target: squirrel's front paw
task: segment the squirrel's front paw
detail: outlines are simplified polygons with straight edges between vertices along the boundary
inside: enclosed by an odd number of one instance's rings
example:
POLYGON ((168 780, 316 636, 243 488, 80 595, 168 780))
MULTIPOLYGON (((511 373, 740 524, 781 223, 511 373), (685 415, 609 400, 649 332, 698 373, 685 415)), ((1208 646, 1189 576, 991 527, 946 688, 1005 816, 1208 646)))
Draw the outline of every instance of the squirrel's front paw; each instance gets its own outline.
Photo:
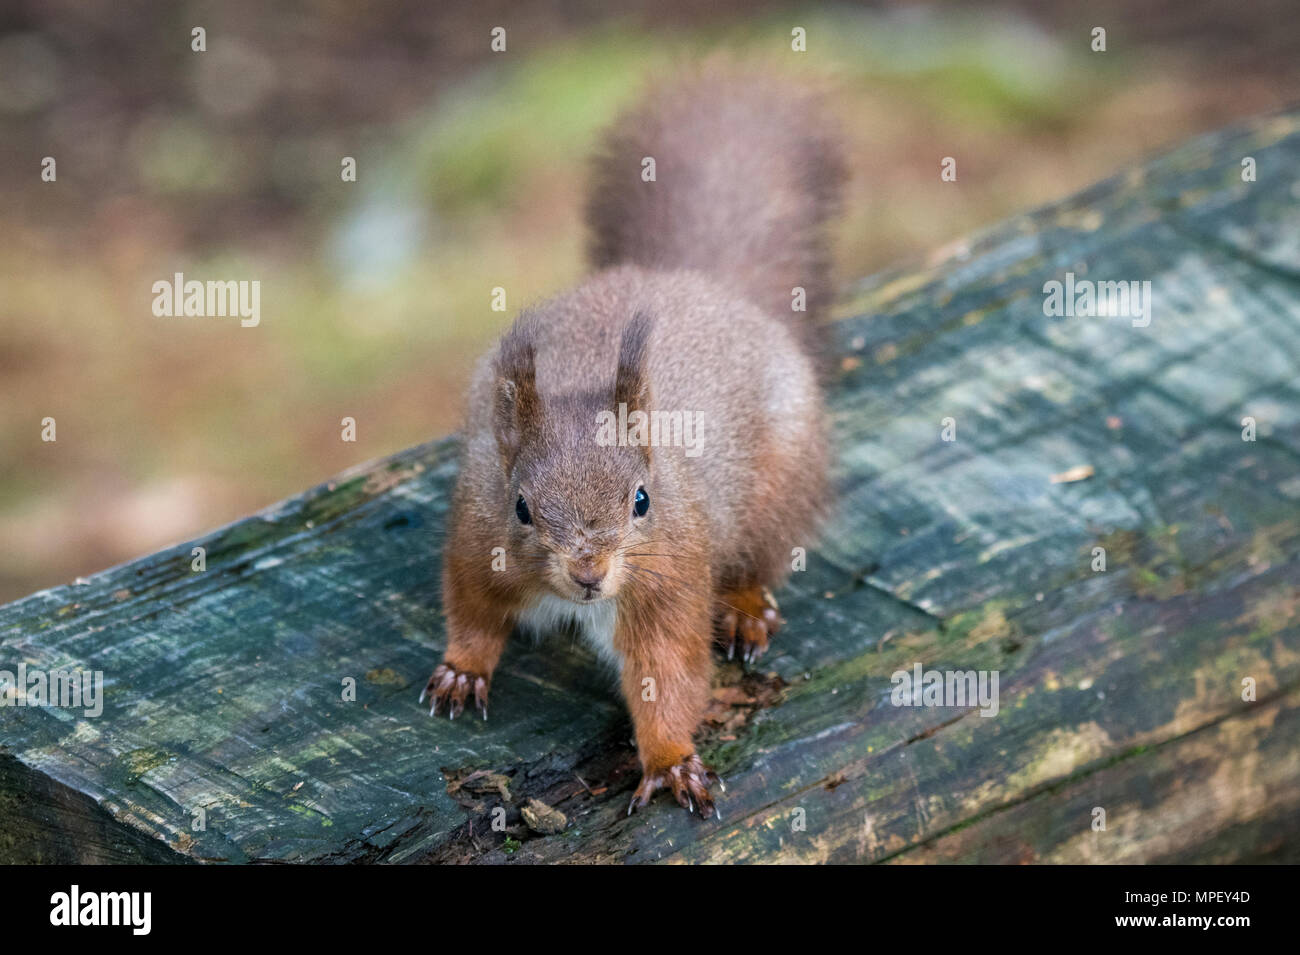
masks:
POLYGON ((462 713, 469 694, 473 693, 475 704, 485 721, 487 717, 488 679, 473 672, 458 670, 443 662, 433 672, 419 699, 421 705, 427 697, 431 697, 430 717, 436 715, 442 705, 446 704, 448 717, 453 719, 462 713))
POLYGON ((697 754, 693 753, 660 772, 646 772, 632 797, 628 810, 629 815, 636 809, 647 805, 655 792, 668 785, 679 804, 691 812, 698 811, 702 818, 707 818, 717 812, 708 787, 716 782, 724 792, 725 788, 717 774, 704 765, 697 754))

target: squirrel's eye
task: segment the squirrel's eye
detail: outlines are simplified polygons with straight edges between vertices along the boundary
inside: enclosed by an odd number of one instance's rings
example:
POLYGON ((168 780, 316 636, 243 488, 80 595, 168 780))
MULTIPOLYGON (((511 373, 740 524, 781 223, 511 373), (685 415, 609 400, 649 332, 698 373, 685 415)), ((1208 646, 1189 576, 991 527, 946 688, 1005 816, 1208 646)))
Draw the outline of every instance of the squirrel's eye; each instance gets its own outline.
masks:
POLYGON ((650 501, 647 493, 643 487, 639 487, 637 491, 634 500, 634 514, 639 517, 644 516, 648 510, 650 501))
POLYGON ((515 507, 515 512, 519 521, 526 526, 531 523, 531 515, 528 507, 523 497, 519 495, 515 507))

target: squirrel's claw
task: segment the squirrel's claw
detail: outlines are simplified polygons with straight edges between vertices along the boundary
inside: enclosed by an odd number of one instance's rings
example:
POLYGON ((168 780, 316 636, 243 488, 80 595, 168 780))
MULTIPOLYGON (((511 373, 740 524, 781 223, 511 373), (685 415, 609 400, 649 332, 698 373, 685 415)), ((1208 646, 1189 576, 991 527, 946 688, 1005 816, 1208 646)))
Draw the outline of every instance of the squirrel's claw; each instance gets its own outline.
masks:
POLYGON ((721 784, 720 776, 704 765, 697 754, 693 753, 680 762, 659 773, 646 773, 631 798, 628 810, 629 817, 636 809, 646 806, 656 791, 668 787, 678 804, 692 814, 698 813, 701 818, 708 818, 712 815, 719 815, 708 787, 715 783, 721 784))
POLYGON ((475 706, 486 721, 487 715, 488 682, 485 677, 465 671, 459 671, 443 663, 436 668, 421 694, 419 703, 423 703, 427 697, 431 697, 430 717, 436 716, 445 703, 448 718, 453 720, 464 711, 466 703, 472 691, 475 706))
POLYGON ((766 588, 756 587, 744 590, 727 592, 718 597, 715 615, 719 641, 725 649, 728 661, 738 656, 744 666, 752 665, 766 652, 770 637, 777 632, 784 623, 774 599, 766 588))

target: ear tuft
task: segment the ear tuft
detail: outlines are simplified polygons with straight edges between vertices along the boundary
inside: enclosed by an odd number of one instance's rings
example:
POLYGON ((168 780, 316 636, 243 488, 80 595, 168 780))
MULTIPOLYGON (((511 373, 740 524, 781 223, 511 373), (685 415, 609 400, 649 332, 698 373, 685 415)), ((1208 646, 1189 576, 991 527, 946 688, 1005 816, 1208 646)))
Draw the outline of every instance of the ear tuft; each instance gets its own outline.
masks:
POLYGON ((494 415, 494 430, 505 468, 509 471, 529 429, 535 428, 540 417, 540 401, 536 389, 535 352, 532 344, 516 328, 507 334, 501 343, 496 362, 497 375, 494 415))
POLYGON ((626 404, 629 412, 633 410, 647 410, 650 402, 648 374, 646 364, 652 321, 644 312, 637 311, 622 333, 615 381, 614 396, 615 405, 626 404))

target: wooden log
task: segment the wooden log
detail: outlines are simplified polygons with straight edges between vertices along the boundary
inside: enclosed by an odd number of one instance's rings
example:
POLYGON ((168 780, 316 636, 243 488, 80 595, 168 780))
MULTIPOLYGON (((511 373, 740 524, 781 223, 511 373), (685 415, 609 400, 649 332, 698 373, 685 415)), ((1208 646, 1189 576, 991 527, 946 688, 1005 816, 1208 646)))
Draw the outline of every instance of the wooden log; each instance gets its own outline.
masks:
POLYGON ((629 818, 624 811, 637 774, 627 718, 608 679, 570 639, 512 643, 494 684, 492 721, 429 719, 415 698, 444 645, 436 573, 456 446, 440 441, 376 462, 199 540, 0 608, 0 669, 103 671, 103 714, 21 705, 13 685, 0 712, 0 861, 765 861, 1300 861, 1300 113, 1198 139, 1159 160, 950 248, 929 268, 891 273, 858 286, 835 327, 844 358, 832 397, 840 499, 828 533, 780 598, 788 622, 759 673, 723 665, 700 750, 728 780, 721 820, 697 821, 664 799, 629 818), (894 706, 892 673, 925 669, 996 672, 999 708, 894 706), (1045 315, 1045 284, 1075 280, 1151 282, 1150 324, 1126 316, 1045 315), (1254 158, 1259 181, 1242 181, 1242 158, 1254 158), (192 547, 206 549, 206 571, 192 570, 192 547), (490 827, 499 806, 509 831, 490 827))

